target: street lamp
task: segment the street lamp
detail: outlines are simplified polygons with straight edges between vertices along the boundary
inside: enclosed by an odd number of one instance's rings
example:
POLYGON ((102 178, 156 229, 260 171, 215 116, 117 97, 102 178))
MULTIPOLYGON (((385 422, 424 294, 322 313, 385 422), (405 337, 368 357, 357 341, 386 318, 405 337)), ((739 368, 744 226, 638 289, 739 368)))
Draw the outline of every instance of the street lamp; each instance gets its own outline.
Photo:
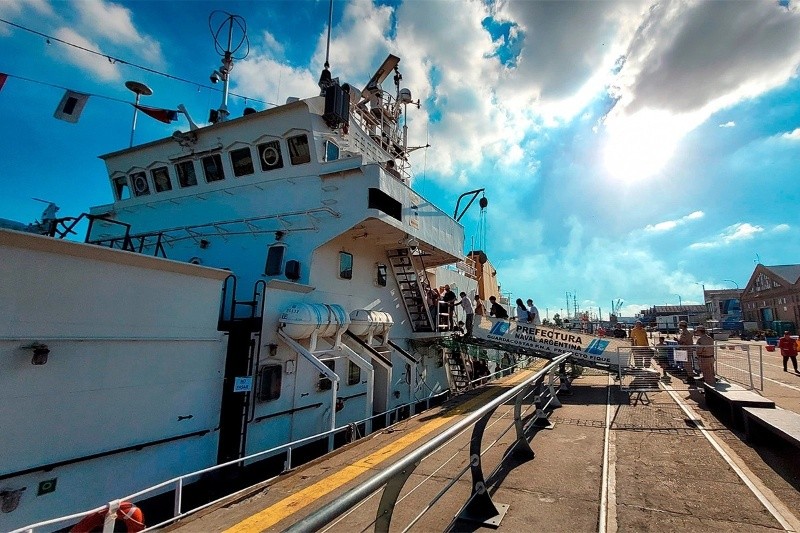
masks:
POLYGON ((679 306, 682 306, 682 300, 680 295, 679 294, 675 294, 677 297, 678 295, 679 302, 679 306))
POLYGON ((734 284, 737 291, 739 288, 738 283, 733 280, 727 279, 722 280, 728 282, 729 282, 734 284))

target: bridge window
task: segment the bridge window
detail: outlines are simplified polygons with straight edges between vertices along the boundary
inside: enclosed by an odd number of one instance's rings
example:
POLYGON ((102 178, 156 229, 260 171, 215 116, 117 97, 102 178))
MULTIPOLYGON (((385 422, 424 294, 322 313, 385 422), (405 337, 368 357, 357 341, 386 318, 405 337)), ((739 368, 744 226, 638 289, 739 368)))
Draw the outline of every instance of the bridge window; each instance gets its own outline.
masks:
POLYGON ((284 164, 283 163, 279 141, 275 140, 257 146, 262 171, 266 171, 283 168, 284 164))
POLYGON ((177 174, 180 187, 188 187, 197 185, 197 179, 193 160, 181 161, 175 165, 176 173, 177 174))
POLYGON ((281 243, 270 245, 268 250, 264 274, 270 276, 281 275, 283 268, 283 261, 286 248, 286 244, 281 243))
POLYGON ((377 274, 376 281, 377 285, 383 287, 387 286, 387 266, 381 263, 377 263, 377 274))
POLYGON ((130 175, 133 186, 134 196, 144 196, 150 194, 150 189, 145 172, 137 172, 130 175))
POLYGON ((340 262, 339 277, 343 279, 352 279, 353 259, 353 255, 344 251, 339 253, 340 262))
POLYGON ((263 367, 259 370, 257 391, 256 391, 258 401, 270 401, 280 398, 282 377, 282 365, 269 365, 263 367))
POLYGON ((309 144, 307 135, 304 134, 288 138, 287 140, 290 156, 291 165, 297 165, 310 162, 310 155, 309 144))
POLYGON ((112 183, 113 183, 114 190, 117 200, 123 200, 131 198, 130 190, 126 176, 119 176, 121 177, 114 178, 112 183))
POLYGON ((368 188, 368 208, 373 208, 383 212, 388 215, 402 222, 402 204, 381 190, 376 188, 368 188))
POLYGON ((348 375, 347 384, 350 386, 359 384, 361 380, 361 371, 360 367, 351 361, 348 361, 348 375))
POLYGON ((330 141, 325 141, 325 161, 334 161, 339 159, 340 154, 340 150, 338 146, 334 142, 330 141))
POLYGON ((151 170, 151 175, 155 188, 156 192, 162 192, 172 190, 172 187, 167 167, 159 167, 151 170))
POLYGON ((234 176, 238 177, 253 174, 254 172, 254 167, 251 152, 249 147, 238 149, 230 152, 230 158, 234 173, 234 176))
MULTIPOLYGON (((332 381, 328 378, 322 373, 319 374, 318 390, 321 391, 327 390, 331 390, 332 386, 332 381)), ((324 365, 328 367, 331 371, 335 372, 335 360, 327 360, 325 361, 321 361, 324 365)))
POLYGON ((202 162, 206 181, 210 183, 216 181, 223 180, 225 176, 223 170, 221 156, 218 154, 214 154, 202 158, 202 162))

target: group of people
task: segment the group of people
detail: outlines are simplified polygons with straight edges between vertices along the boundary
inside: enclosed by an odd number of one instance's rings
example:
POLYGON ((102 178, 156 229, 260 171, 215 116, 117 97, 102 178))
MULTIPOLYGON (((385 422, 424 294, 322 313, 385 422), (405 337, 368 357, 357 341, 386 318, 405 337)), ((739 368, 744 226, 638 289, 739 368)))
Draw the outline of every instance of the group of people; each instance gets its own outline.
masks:
POLYGON ((538 309, 534 304, 532 300, 528 298, 527 302, 523 302, 521 298, 517 298, 516 301, 517 308, 516 309, 517 321, 529 323, 536 325, 541 325, 541 320, 538 309))
MULTIPOLYGON (((488 309, 477 293, 471 300, 463 290, 457 297, 449 284, 438 288, 432 287, 426 287, 426 301, 431 317, 435 320, 446 313, 447 317, 445 329, 451 331, 462 330, 465 335, 472 336, 475 315, 483 316, 487 315, 496 318, 509 319, 508 311, 498 302, 496 296, 490 296, 488 309), (461 306, 465 316, 465 321, 456 323, 454 317, 456 306, 461 306)), ((531 299, 527 300, 527 307, 523 304, 521 299, 517 299, 517 320, 535 324, 542 324, 538 310, 531 299)))

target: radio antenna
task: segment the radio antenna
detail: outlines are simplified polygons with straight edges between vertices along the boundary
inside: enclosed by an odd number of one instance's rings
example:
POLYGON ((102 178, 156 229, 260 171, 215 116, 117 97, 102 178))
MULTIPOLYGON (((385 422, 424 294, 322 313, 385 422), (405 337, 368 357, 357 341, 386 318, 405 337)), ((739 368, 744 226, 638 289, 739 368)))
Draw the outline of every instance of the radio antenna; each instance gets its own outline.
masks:
POLYGON ((222 102, 218 110, 211 110, 210 122, 214 123, 225 121, 229 114, 227 107, 229 89, 230 73, 233 69, 234 59, 243 60, 249 53, 249 40, 247 36, 246 22, 243 17, 222 11, 216 10, 209 15, 209 27, 215 42, 215 49, 222 58, 221 65, 218 70, 211 71, 210 80, 213 84, 223 80, 222 102), (212 18, 218 14, 224 14, 225 18, 215 30, 212 24, 212 18), (220 41, 220 35, 227 25, 227 44, 224 49, 220 41), (233 47, 234 25, 238 28, 241 34, 237 44, 233 47), (243 49, 243 53, 239 56, 234 55, 243 49))
POLYGON ((332 22, 333 4, 333 0, 330 0, 329 5, 329 11, 327 35, 326 53, 324 67, 319 78, 318 85, 321 90, 321 95, 324 95, 326 88, 333 84, 332 77, 329 69, 330 67, 329 59, 332 22))

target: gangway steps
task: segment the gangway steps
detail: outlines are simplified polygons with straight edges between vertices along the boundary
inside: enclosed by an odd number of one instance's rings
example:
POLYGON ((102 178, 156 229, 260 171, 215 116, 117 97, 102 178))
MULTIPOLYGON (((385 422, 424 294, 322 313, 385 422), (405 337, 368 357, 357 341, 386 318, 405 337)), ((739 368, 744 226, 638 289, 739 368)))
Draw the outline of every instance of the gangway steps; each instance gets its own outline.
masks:
POLYGON ((424 269, 418 269, 414 264, 413 257, 408 249, 398 249, 387 252, 392 271, 398 286, 400 295, 410 319, 414 331, 421 332, 429 332, 434 331, 431 322, 420 280, 424 273, 424 269))

